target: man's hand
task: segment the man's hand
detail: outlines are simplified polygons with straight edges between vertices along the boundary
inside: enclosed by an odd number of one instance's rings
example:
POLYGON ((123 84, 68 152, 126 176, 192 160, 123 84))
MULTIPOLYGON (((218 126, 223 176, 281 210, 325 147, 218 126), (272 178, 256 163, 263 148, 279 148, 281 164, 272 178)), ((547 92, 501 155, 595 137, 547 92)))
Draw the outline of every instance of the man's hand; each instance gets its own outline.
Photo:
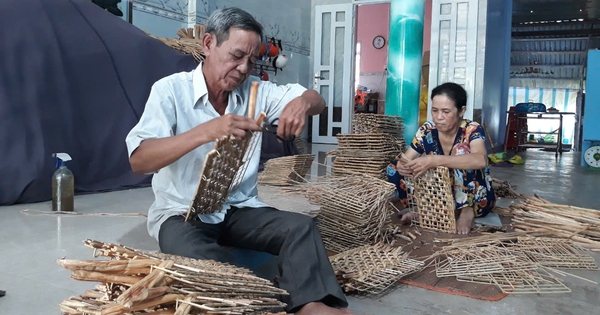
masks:
POLYGON ((283 139, 288 139, 293 136, 300 136, 304 127, 308 110, 311 108, 311 104, 303 97, 301 96, 294 99, 289 103, 286 106, 280 115, 277 130, 277 135, 283 139))
POLYGON ((438 160, 438 156, 432 155, 427 155, 425 156, 419 157, 413 160, 406 163, 406 167, 411 168, 414 177, 418 177, 425 173, 429 169, 439 166, 438 160))
POLYGON ((235 138, 240 139, 244 137, 247 131, 260 131, 261 127, 252 119, 244 116, 240 116, 231 114, 227 114, 218 118, 213 119, 195 128, 200 132, 206 132, 208 137, 211 139, 219 139, 225 136, 233 135, 235 138))

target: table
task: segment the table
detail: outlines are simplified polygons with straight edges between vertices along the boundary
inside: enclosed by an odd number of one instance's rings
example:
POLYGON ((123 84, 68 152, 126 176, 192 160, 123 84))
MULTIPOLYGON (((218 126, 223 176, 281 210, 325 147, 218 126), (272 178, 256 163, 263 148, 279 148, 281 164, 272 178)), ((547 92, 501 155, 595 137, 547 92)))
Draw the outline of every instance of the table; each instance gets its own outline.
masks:
POLYGON ((563 117, 567 115, 574 115, 577 113, 571 112, 526 112, 510 111, 509 109, 508 114, 523 114, 527 116, 517 117, 517 119, 523 119, 527 120, 532 119, 542 119, 559 120, 559 126, 557 130, 552 132, 539 132, 520 129, 517 132, 517 146, 521 148, 550 148, 555 149, 555 156, 562 155, 563 145, 563 117), (558 135, 556 143, 548 144, 550 143, 521 143, 522 135, 525 134, 556 134, 558 135))

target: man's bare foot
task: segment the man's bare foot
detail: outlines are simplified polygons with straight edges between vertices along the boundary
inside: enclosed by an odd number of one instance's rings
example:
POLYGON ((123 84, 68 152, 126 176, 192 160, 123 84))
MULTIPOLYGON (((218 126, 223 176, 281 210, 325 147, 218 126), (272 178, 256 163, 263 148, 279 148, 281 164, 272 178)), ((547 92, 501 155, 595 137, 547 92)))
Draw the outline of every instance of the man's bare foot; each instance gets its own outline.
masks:
POLYGON ((413 220, 417 220, 418 218, 417 214, 413 212, 408 212, 401 216, 401 224, 410 225, 413 220))
POLYGON ((340 309, 333 308, 326 305, 320 302, 312 302, 303 306, 298 312, 294 313, 296 315, 357 315, 346 308, 340 309))
POLYGON ((458 219, 456 222, 456 228, 457 234, 469 234, 470 231, 474 224, 474 212, 473 208, 469 207, 462 208, 458 219))

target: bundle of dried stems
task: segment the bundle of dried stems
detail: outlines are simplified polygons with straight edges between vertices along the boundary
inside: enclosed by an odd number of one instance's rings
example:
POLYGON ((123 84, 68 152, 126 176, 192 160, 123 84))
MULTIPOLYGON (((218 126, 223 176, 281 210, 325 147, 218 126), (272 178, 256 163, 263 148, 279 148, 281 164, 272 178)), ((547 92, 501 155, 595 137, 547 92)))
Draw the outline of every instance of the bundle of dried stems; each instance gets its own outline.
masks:
POLYGON ((203 61, 205 57, 203 53, 203 47, 201 41, 195 39, 183 38, 179 39, 158 37, 150 34, 146 33, 150 37, 160 41, 166 45, 182 53, 192 55, 198 63, 203 61))
POLYGON ((504 181, 496 178, 492 178, 492 186, 497 197, 513 199, 520 198, 521 196, 520 194, 516 193, 516 192, 513 188, 508 181, 504 181))
POLYGON ((512 217, 512 224, 515 229, 520 231, 535 232, 541 232, 558 237, 570 239, 580 245, 593 251, 600 251, 600 211, 592 209, 581 208, 567 205, 554 204, 538 196, 524 198, 524 202, 517 204, 512 204, 509 210, 512 217))
POLYGON ((380 295, 389 289, 402 278, 408 275, 423 269, 425 265, 421 262, 408 258, 408 254, 401 252, 401 248, 398 248, 382 243, 374 245, 368 245, 353 249, 330 257, 331 262, 339 282, 345 292, 354 292, 372 295, 380 295))
POLYGON ((283 309, 286 305, 275 298, 287 294, 284 290, 275 287, 267 280, 255 276, 247 270, 212 261, 192 260, 172 255, 147 253, 119 245, 86 240, 86 246, 94 248, 98 255, 109 257, 115 260, 70 260, 62 259, 57 262, 65 268, 72 271, 72 277, 77 280, 100 282, 94 290, 89 290, 78 297, 71 297, 60 304, 61 313, 74 315, 95 314, 107 315, 118 314, 165 314, 173 315, 196 314, 262 314, 283 309))

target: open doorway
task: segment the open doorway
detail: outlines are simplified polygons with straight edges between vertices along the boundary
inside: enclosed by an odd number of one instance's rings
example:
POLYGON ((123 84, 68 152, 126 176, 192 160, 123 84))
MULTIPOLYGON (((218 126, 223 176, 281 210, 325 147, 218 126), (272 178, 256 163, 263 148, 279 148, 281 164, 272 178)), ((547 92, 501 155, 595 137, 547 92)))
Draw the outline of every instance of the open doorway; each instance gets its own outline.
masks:
POLYGON ((357 5, 356 9, 355 54, 355 83, 354 88, 355 94, 354 113, 379 113, 383 114, 385 110, 385 99, 387 75, 387 63, 390 23, 390 3, 378 3, 374 4, 367 4, 357 5))
MULTIPOLYGON (((363 112, 384 114, 386 97, 389 32, 390 28, 390 1, 373 1, 369 3, 360 3, 356 0, 355 17, 355 58, 354 69, 355 113, 363 112)), ((427 118, 427 107, 429 72, 432 6, 432 0, 426 0, 424 17, 422 73, 420 104, 420 115, 419 124, 424 123, 427 118)))

